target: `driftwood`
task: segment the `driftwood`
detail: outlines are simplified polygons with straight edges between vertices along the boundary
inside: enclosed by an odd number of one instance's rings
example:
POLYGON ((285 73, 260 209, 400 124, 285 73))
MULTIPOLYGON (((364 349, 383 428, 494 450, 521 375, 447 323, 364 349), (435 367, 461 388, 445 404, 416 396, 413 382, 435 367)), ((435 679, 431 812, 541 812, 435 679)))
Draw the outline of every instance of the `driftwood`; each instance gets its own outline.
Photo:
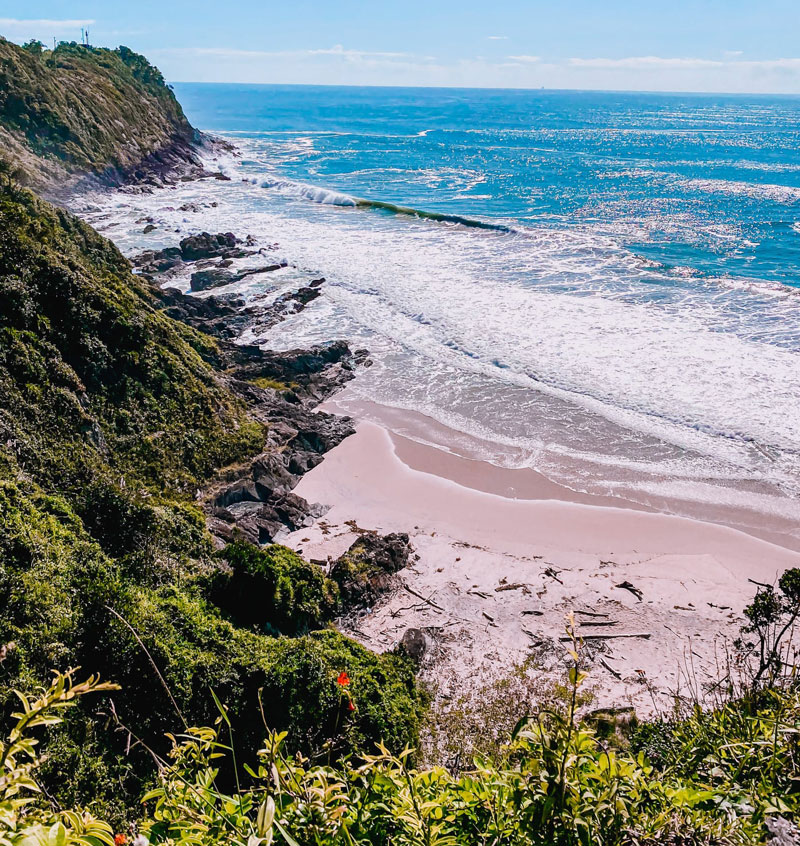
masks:
POLYGON ((528 615, 537 616, 543 616, 543 612, 539 610, 523 610, 521 613, 522 616, 530 616, 528 615))
MULTIPOLYGON (((643 632, 639 633, 604 633, 582 634, 578 635, 579 639, 586 640, 618 639, 623 638, 639 638, 648 639, 652 636, 650 632, 643 632)), ((573 639, 569 634, 559 637, 559 641, 564 642, 570 641, 573 639)))
POLYGON ((439 611, 445 610, 431 600, 429 597, 427 598, 412 589, 407 585, 403 583, 403 588, 411 594, 415 596, 421 600, 426 604, 434 608, 439 611))
POLYGON ((495 592, 498 592, 512 590, 523 589, 527 587, 527 585, 523 583, 513 583, 509 584, 502 584, 495 588, 495 592))
POLYGON ((553 567, 548 567, 543 571, 544 575, 548 576, 558 582, 558 583, 563 585, 563 581, 559 578, 558 573, 553 567))
POLYGON ((643 593, 640 589, 636 588, 633 584, 626 580, 621 583, 616 585, 615 587, 627 590, 633 594, 640 601, 642 601, 643 593))
POLYGON ((584 627, 595 627, 614 626, 618 624, 618 621, 612 620, 593 620, 591 621, 579 621, 578 625, 584 627))
POLYGON ((599 659, 600 663, 616 678, 621 680, 622 676, 618 671, 611 667, 608 663, 604 658, 600 657, 599 659))
POLYGON ((574 613, 586 616, 601 618, 606 618, 610 615, 606 614, 592 611, 589 610, 577 609, 574 613))

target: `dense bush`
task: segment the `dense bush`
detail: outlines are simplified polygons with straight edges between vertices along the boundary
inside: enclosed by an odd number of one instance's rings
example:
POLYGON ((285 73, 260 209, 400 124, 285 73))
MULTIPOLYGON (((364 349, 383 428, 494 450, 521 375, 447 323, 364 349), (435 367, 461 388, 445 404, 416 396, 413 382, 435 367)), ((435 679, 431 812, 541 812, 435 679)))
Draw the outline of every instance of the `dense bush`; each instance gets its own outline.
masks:
MULTIPOLYGON (((265 729, 266 741, 257 752, 239 742, 227 708, 218 701, 217 729, 192 727, 173 737, 169 757, 161 760, 158 781, 145 797, 145 817, 131 830, 135 844, 230 844, 268 846, 272 843, 359 846, 390 843, 396 846, 455 846, 491 843, 513 846, 643 846, 647 844, 749 844, 765 842, 768 827, 790 829, 800 810, 796 789, 800 691, 773 689, 766 706, 754 714, 735 701, 702 718, 675 722, 670 757, 657 769, 643 756, 607 747, 588 727, 577 722, 571 709, 565 715, 548 710, 521 722, 510 739, 510 757, 498 765, 480 757, 457 778, 441 768, 420 771, 410 766, 408 752, 393 754, 385 746, 358 761, 335 766, 285 753, 286 735, 265 729), (236 758, 237 784, 226 786, 219 778, 220 760, 236 758), (697 748, 699 744, 715 748, 692 760, 690 768, 678 766, 681 756, 697 748)), ((33 778, 40 763, 35 748, 35 727, 59 719, 54 712, 83 694, 103 691, 95 680, 74 686, 71 677, 57 677, 50 690, 24 703, 10 734, 0 745, 0 840, 12 846, 24 844, 112 844, 112 827, 83 811, 55 812, 47 802, 25 803, 38 788, 33 778)), ((342 725, 359 707, 347 673, 337 679, 342 725)), ((572 675, 573 691, 581 677, 572 675)))
MULTIPOLYGON (((314 755, 340 754, 385 739, 398 749, 416 737, 419 703, 410 668, 399 658, 375 656, 335 632, 288 639, 328 624, 336 605, 336 588, 318 568, 281 546, 262 550, 234 544, 221 558, 216 553, 193 495, 220 469, 260 452, 266 436, 215 369, 216 343, 155 310, 148 284, 131 274, 119 251, 89 227, 22 190, 0 190, 0 608, 0 643, 15 643, 0 668, 0 715, 13 708, 12 687, 30 689, 56 668, 89 666, 125 689, 115 700, 116 716, 139 738, 164 754, 164 731, 214 719, 213 691, 229 704, 239 739, 250 748, 264 735, 258 700, 275 728, 294 727, 297 748, 314 755), (335 679, 347 668, 361 704, 343 724, 335 679)), ((116 820, 138 813, 138 795, 156 772, 151 757, 124 732, 107 732, 108 707, 78 710, 48 736, 49 756, 40 773, 46 788, 66 807, 91 801, 116 820)))
POLYGON ((249 544, 238 542, 228 545, 219 555, 230 566, 230 572, 218 571, 212 580, 209 592, 211 601, 226 612, 231 619, 238 624, 277 634, 299 634, 324 625, 333 618, 337 603, 337 585, 325 576, 321 568, 307 562, 291 550, 277 544, 261 550, 249 544))

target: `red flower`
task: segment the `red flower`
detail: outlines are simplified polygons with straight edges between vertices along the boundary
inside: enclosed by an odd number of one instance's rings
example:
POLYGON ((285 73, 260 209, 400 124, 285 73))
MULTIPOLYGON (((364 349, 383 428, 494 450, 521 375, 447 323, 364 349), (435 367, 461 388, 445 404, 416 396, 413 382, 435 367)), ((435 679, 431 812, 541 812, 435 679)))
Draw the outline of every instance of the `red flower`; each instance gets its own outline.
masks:
POLYGON ((347 687, 350 683, 350 679, 348 675, 345 671, 342 671, 337 679, 337 684, 343 687, 347 687))
POLYGON ((123 846, 127 841, 127 836, 121 833, 119 833, 114 836, 114 840, 115 846, 123 846))
POLYGON ((353 702, 349 700, 348 705, 348 711, 352 711, 351 712, 355 710, 355 706, 353 702))

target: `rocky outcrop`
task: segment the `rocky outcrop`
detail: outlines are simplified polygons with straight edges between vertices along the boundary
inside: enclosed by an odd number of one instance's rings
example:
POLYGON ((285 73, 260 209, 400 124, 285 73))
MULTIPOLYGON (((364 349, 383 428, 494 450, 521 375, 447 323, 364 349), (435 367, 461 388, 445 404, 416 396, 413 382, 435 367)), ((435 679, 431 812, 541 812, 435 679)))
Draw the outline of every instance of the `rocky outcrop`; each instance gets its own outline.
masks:
POLYGON ((234 294, 212 295, 202 298, 188 296, 173 287, 158 290, 158 295, 163 309, 171 317, 220 339, 233 339, 253 320, 253 310, 247 308, 244 299, 234 294))
POLYGON ((233 233, 221 233, 214 235, 205 232, 196 235, 188 236, 180 241, 179 252, 182 259, 186 261, 219 257, 227 258, 239 255, 241 251, 237 250, 237 245, 241 243, 233 233))
POLYGON ((28 183, 52 198, 64 198, 87 182, 108 186, 139 183, 138 188, 179 180, 223 175, 205 172, 199 157, 199 148, 205 144, 210 152, 223 144, 203 137, 189 123, 161 73, 142 56, 123 46, 114 50, 62 42, 54 51, 33 43, 26 49, 0 37, 0 154, 12 160, 24 173, 28 183))
POLYGON ((158 283, 178 270, 217 261, 216 265, 197 270, 191 275, 193 289, 228 284, 252 274, 277 270, 284 262, 232 271, 233 259, 254 255, 244 248, 256 246, 252 237, 242 241, 231 232, 214 234, 204 232, 184 238, 177 247, 143 253, 132 260, 142 274, 151 281, 157 303, 168 315, 220 340, 216 347, 202 351, 217 370, 223 372, 226 385, 247 404, 251 417, 264 424, 268 435, 263 451, 249 462, 231 470, 199 496, 207 511, 209 528, 221 544, 241 537, 257 544, 269 543, 287 532, 299 529, 325 511, 291 492, 302 476, 321 461, 324 454, 354 432, 351 419, 313 411, 316 406, 354 377, 356 366, 369 364, 367 350, 352 351, 346 342, 339 341, 283 352, 266 351, 257 346, 230 342, 248 328, 260 334, 317 299, 325 278, 316 278, 295 290, 285 292, 269 303, 255 301, 249 304, 236 294, 197 297, 172 288, 161 288, 158 283))
POLYGON ((310 503, 291 492, 303 475, 322 461, 324 454, 355 431, 351 419, 313 411, 314 407, 355 375, 356 358, 345 342, 339 341, 308 349, 280 353, 264 351, 257 347, 229 344, 222 346, 223 363, 229 373, 229 386, 248 404, 252 416, 268 426, 268 438, 263 452, 205 493, 210 529, 223 542, 242 537, 255 543, 267 543, 287 532, 299 529, 324 513, 324 509, 310 503))
POLYGON ((192 274, 190 284, 191 290, 197 292, 227 285, 240 281, 246 277, 258 274, 273 272, 287 266, 287 262, 278 262, 253 268, 246 268, 237 272, 232 272, 224 267, 218 266, 210 269, 197 271, 192 274))
POLYGON ((412 550, 407 533, 394 533, 382 536, 374 532, 365 532, 352 545, 347 552, 332 564, 329 575, 339 586, 341 599, 345 607, 352 609, 371 607, 381 595, 391 589, 394 583, 394 575, 407 566, 412 550))

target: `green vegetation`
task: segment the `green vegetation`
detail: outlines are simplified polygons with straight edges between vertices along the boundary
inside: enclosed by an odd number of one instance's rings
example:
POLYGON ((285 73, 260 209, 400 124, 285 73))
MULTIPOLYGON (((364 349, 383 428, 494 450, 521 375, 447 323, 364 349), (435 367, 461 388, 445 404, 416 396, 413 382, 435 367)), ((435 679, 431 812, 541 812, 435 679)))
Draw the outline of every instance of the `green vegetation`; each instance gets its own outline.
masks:
POLYGON ((117 174, 132 171, 146 157, 176 143, 189 146, 194 137, 194 132, 161 74, 142 57, 125 47, 111 50, 63 42, 53 50, 46 50, 40 42, 30 42, 22 48, 0 37, 0 152, 14 155, 34 183, 51 181, 55 172, 46 164, 55 162, 69 173, 117 174))
MULTIPOLYGON (((345 600, 377 595, 391 566, 377 565, 370 536, 329 576, 287 548, 234 543, 218 550, 207 532, 197 493, 263 449, 267 432, 229 387, 218 342, 168 318, 117 250, 89 227, 18 186, 25 180, 41 183, 58 172, 125 172, 176 139, 188 142, 193 132, 159 72, 127 48, 110 51, 66 43, 49 52, 39 41, 18 47, 0 39, 0 152, 0 235, 0 720, 11 728, 0 740, 0 846, 145 846, 156 844, 472 846, 621 846, 761 843, 774 819, 799 820, 800 700, 792 635, 800 613, 800 570, 787 571, 775 587, 760 586, 723 678, 688 705, 629 731, 578 717, 588 700, 579 641, 574 636, 565 683, 545 686, 530 662, 504 680, 458 700, 430 726, 422 754, 449 767, 414 768, 424 697, 416 686, 412 662, 398 654, 374 655, 329 627, 345 600), (76 683, 76 665, 101 675, 76 683), (511 724, 522 706, 532 715, 511 724)), ((259 386, 285 392, 293 386, 261 378, 259 386)))
MULTIPOLYGON (((564 709, 544 708, 516 725, 502 753, 492 758, 479 755, 457 775, 439 767, 423 771, 410 766, 410 749, 398 754, 381 744, 374 753, 333 765, 286 753, 288 735, 262 726, 263 743, 252 747, 242 743, 229 709, 218 700, 214 728, 191 728, 171 736, 172 750, 160 761, 158 781, 143 799, 143 816, 132 828, 134 844, 213 844, 349 846, 390 843, 400 846, 455 846, 490 843, 518 846, 638 846, 664 844, 749 844, 765 842, 768 826, 800 816, 800 795, 796 789, 800 726, 800 693, 791 674, 766 688, 757 683, 748 695, 705 711, 696 706, 674 721, 647 724, 628 749, 610 743, 576 717, 582 682, 580 644, 574 637, 564 709), (236 784, 226 786, 220 776, 221 762, 235 758, 236 784), (656 755, 636 747, 643 741, 656 755)), ((0 839, 9 846, 33 842, 51 845, 54 830, 63 844, 111 845, 111 827, 85 811, 54 812, 47 802, 35 802, 37 757, 31 729, 57 719, 53 712, 81 695, 102 690, 94 678, 80 686, 61 675, 34 701, 24 700, 9 738, 0 747, 0 839)), ((347 671, 335 680, 342 721, 362 707, 347 671)))
MULTIPOLYGON (((259 705, 272 726, 293 729, 295 747, 310 755, 335 756, 385 740, 398 750, 416 737, 420 705, 410 664, 398 657, 373 655, 334 631, 308 632, 326 626, 337 610, 337 587, 317 568, 280 546, 261 550, 236 544, 216 553, 194 494, 221 469, 259 453, 266 435, 216 371, 219 352, 214 340, 172 320, 156 308, 153 293, 110 243, 70 215, 11 185, 0 192, 0 607, 0 643, 14 643, 0 669, 0 712, 7 714, 13 703, 12 688, 32 689, 55 668, 83 665, 124 687, 114 704, 118 718, 135 734, 164 753, 163 731, 210 720, 215 712, 212 689, 229 704, 238 735, 249 748, 264 734, 259 705), (344 715, 335 679, 347 667, 360 708, 344 715)), ((117 821, 137 813, 139 796, 156 772, 151 757, 123 733, 103 730, 109 712, 78 708, 48 736, 48 757, 39 774, 50 793, 65 807, 90 803, 117 821)))

